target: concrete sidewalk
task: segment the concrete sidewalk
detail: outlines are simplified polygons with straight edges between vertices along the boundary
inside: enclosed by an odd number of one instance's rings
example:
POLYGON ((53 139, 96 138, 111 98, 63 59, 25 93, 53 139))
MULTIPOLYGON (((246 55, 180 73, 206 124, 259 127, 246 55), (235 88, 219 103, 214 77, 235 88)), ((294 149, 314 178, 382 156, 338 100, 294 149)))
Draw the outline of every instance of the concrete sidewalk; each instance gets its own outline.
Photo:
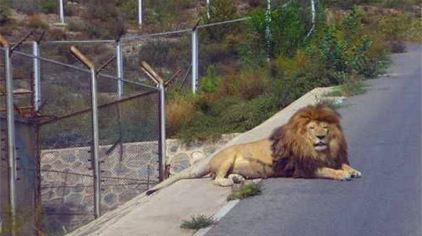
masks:
MULTIPOLYGON (((194 231, 181 229, 180 226, 183 220, 187 220, 196 215, 214 216, 223 206, 227 204, 226 198, 232 189, 215 186, 207 177, 202 179, 186 180, 180 181, 150 196, 145 196, 145 194, 141 194, 118 208, 105 214, 96 220, 80 228, 69 234, 74 236, 97 235, 108 235, 112 236, 127 235, 170 235, 174 236, 183 235, 193 235, 194 231)), ((333 88, 317 88, 309 92, 269 119, 257 127, 238 136, 226 144, 226 146, 254 141, 268 137, 274 128, 278 127, 286 123, 293 113, 299 109, 307 105, 318 103, 333 88)), ((212 157, 214 154, 197 163, 204 166, 212 157)))

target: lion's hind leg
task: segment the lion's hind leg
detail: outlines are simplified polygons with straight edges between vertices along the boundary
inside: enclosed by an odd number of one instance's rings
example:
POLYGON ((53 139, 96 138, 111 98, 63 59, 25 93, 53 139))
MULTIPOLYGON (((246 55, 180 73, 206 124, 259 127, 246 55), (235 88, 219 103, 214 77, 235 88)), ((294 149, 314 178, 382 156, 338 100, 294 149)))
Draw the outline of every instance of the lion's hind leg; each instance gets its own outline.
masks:
POLYGON ((232 178, 228 178, 226 177, 231 169, 233 168, 234 163, 236 159, 236 157, 232 157, 234 158, 228 158, 222 162, 218 168, 218 169, 215 174, 215 179, 214 181, 217 185, 225 187, 234 185, 234 182, 232 178))
POLYGON ((359 171, 353 168, 349 165, 346 164, 342 164, 342 168, 343 170, 349 172, 352 177, 356 178, 360 178, 362 175, 363 174, 359 171))

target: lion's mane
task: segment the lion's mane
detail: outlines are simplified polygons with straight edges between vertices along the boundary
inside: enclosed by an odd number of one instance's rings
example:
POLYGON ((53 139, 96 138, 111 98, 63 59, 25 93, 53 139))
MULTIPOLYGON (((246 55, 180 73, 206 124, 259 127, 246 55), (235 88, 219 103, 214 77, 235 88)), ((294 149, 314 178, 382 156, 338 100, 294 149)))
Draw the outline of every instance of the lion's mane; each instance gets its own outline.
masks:
POLYGON ((308 106, 301 109, 292 116, 287 123, 274 131, 270 138, 272 142, 273 169, 275 176, 310 178, 314 177, 317 168, 328 167, 337 169, 341 167, 341 164, 348 164, 348 156, 347 145, 340 123, 341 116, 335 111, 324 105, 317 105, 313 106, 308 106), (317 152, 306 140, 306 125, 312 121, 317 121, 329 123, 329 142, 327 151, 323 152, 317 152))

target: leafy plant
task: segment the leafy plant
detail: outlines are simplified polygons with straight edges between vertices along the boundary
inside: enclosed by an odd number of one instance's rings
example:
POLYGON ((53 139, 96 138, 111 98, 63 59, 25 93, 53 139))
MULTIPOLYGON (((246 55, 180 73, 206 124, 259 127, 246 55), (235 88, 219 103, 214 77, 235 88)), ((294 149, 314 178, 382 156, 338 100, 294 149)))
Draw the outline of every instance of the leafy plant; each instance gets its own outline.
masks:
POLYGON ((57 2, 59 1, 53 0, 41 0, 40 2, 41 10, 45 13, 56 13, 57 11, 57 2))
POLYGON ((214 224, 215 224, 215 220, 211 217, 206 216, 202 215, 198 215, 200 216, 193 216, 192 215, 191 220, 184 220, 181 225, 180 227, 184 229, 186 229, 199 230, 199 229, 208 227, 214 224))
POLYGON ((201 91, 208 93, 216 92, 218 88, 218 86, 220 82, 223 78, 222 77, 217 75, 216 67, 214 66, 209 66, 207 70, 207 75, 201 78, 201 83, 200 85, 201 91))
POLYGON ((240 186, 241 187, 237 189, 232 192, 227 198, 228 201, 239 199, 243 199, 258 195, 260 195, 262 192, 262 185, 263 184, 251 182, 253 183, 244 184, 240 186))

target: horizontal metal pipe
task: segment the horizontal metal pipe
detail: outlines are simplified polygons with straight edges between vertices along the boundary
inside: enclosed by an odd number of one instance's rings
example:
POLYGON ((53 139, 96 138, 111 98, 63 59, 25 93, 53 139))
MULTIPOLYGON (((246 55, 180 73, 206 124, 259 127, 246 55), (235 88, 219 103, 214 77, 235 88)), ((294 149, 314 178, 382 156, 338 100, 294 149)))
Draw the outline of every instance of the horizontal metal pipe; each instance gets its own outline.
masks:
POLYGON ((114 40, 71 40, 67 41, 63 40, 60 40, 56 41, 46 41, 42 43, 45 44, 69 44, 92 43, 92 44, 99 43, 113 43, 116 41, 114 40))
MULTIPOLYGON (((131 100, 139 97, 151 95, 152 94, 157 93, 157 91, 150 91, 143 93, 134 95, 129 97, 112 102, 104 104, 98 106, 99 109, 102 108, 108 107, 116 104, 131 100)), ((80 115, 84 113, 92 111, 91 110, 91 108, 87 108, 87 109, 82 110, 69 114, 59 117, 53 118, 50 120, 49 120, 42 122, 39 123, 40 126, 44 125, 58 121, 75 116, 80 115)))

